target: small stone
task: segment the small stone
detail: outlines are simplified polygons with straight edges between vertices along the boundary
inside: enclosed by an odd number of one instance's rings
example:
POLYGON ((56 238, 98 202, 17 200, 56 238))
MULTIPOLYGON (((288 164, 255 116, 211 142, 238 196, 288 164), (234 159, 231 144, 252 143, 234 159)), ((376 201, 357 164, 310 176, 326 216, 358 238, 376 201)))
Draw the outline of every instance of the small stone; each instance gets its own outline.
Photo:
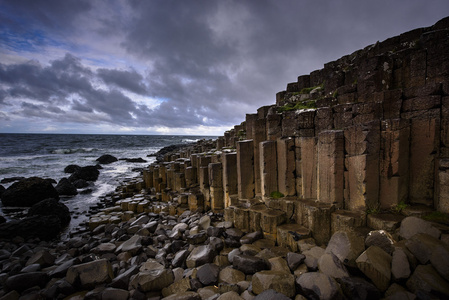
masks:
POLYGON ((135 289, 139 289, 144 292, 155 291, 161 290, 166 287, 170 286, 174 281, 174 276, 172 271, 167 269, 161 269, 157 270, 152 270, 140 272, 131 280, 130 285, 135 289))
POLYGON ((391 255, 392 254, 394 249, 393 245, 395 242, 390 234, 384 230, 377 230, 369 232, 365 240, 365 244, 366 248, 368 248, 373 245, 377 246, 384 250, 386 252, 391 255))
POLYGON ((237 255, 238 255, 242 254, 240 250, 241 249, 233 249, 233 250, 229 252, 228 257, 228 258, 229 261, 232 265, 234 257, 237 255))
POLYGON ((204 245, 194 248, 186 260, 186 264, 188 268, 192 268, 200 266, 206 263, 211 263, 216 255, 215 251, 208 245, 204 245))
POLYGON ((339 231, 333 234, 327 246, 326 251, 328 253, 332 253, 338 257, 340 261, 351 267, 356 267, 356 260, 365 249, 365 245, 364 238, 352 232, 339 231))
POLYGON ((323 248, 316 246, 308 250, 303 252, 306 258, 305 258, 304 262, 310 270, 317 270, 318 266, 318 261, 321 256, 325 254, 325 250, 323 248))
POLYGON ((219 282, 222 282, 230 284, 236 284, 241 281, 245 281, 245 274, 242 272, 238 270, 231 267, 227 267, 223 269, 222 269, 219 274, 219 282))
POLYGON ((211 221, 211 220, 210 216, 206 215, 205 215, 201 217, 198 223, 198 225, 201 229, 205 230, 210 227, 211 221))
POLYGON ((287 255, 286 260, 287 258, 287 263, 291 271, 293 271, 297 269, 297 267, 303 263, 305 259, 305 255, 297 253, 292 252, 288 252, 287 255))
POLYGON ((140 251, 142 250, 142 244, 141 246, 142 237, 138 235, 133 235, 132 237, 117 247, 116 252, 116 253, 123 252, 129 252, 133 255, 135 255, 140 251))
POLYGON ((205 286, 212 285, 216 283, 217 283, 220 269, 217 265, 208 263, 198 268, 197 275, 198 280, 205 286))
POLYGON ((127 300, 129 296, 129 291, 128 291, 124 289, 110 288, 105 288, 101 294, 101 299, 104 300, 127 300))
POLYGON ((192 289, 191 282, 189 278, 184 278, 180 280, 172 283, 172 284, 167 287, 162 289, 162 294, 164 297, 181 292, 186 292, 192 289))
POLYGON ((255 256, 241 255, 236 255, 233 259, 233 267, 241 271, 246 274, 253 274, 260 271, 269 269, 269 268, 264 259, 255 256))
POLYGON ((270 270, 275 271, 283 272, 286 273, 291 274, 290 268, 288 266, 287 262, 284 258, 280 257, 269 258, 270 270))
POLYGON ((319 271, 325 274, 334 278, 340 278, 349 277, 349 274, 346 268, 342 262, 332 253, 325 253, 319 258, 318 263, 318 267, 319 271))
POLYGON ((183 267, 185 264, 185 262, 190 253, 188 250, 179 250, 175 255, 172 261, 172 266, 175 268, 179 267, 183 267))
POLYGON ((46 250, 41 250, 36 253, 31 257, 30 257, 26 263, 26 266, 28 266, 32 264, 38 264, 42 267, 53 265, 54 261, 55 261, 55 257, 46 250))
POLYGON ((273 289, 269 289, 264 291, 255 297, 254 300, 270 300, 274 299, 279 300, 288 300, 292 299, 283 294, 278 292, 273 289))
POLYGON ((224 293, 217 298, 217 300, 244 300, 239 294, 234 291, 230 291, 225 293, 224 293))
POLYGON ((240 243, 243 244, 251 244, 258 240, 263 238, 263 232, 261 231, 257 231, 253 232, 246 234, 242 237, 241 236, 240 243))
POLYGON ((114 277, 111 264, 108 260, 104 259, 93 261, 73 266, 68 269, 66 277, 67 282, 73 285, 79 283, 82 288, 88 289, 94 287, 99 284, 102 284, 111 282, 113 277, 114 277))
POLYGON ((400 248, 396 248, 393 253, 391 267, 391 272, 394 280, 396 280, 396 281, 405 279, 409 278, 409 277, 411 273, 410 269, 410 265, 408 261, 407 256, 404 251, 404 250, 400 248))

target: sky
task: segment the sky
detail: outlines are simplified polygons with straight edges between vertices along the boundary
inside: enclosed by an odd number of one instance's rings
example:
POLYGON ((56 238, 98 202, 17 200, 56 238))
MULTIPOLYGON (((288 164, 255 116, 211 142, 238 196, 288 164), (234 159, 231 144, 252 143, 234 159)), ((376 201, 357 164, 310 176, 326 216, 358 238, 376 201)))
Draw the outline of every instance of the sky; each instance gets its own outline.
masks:
POLYGON ((0 133, 68 133, 205 135, 218 136, 244 121, 246 114, 256 112, 258 107, 275 104, 275 93, 286 89, 287 83, 296 81, 297 77, 322 68, 327 63, 374 43, 416 28, 430 26, 449 14, 449 1, 445 0, 320 0, 103 0, 0 0, 0 133))

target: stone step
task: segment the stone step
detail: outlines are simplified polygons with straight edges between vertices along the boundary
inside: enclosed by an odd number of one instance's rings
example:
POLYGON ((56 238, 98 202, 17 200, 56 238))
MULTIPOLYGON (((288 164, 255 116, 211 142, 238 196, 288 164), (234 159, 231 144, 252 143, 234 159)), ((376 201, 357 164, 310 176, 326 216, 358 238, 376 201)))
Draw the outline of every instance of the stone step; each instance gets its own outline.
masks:
POLYGON ((344 210, 337 210, 331 214, 331 233, 333 234, 338 231, 353 231, 357 227, 362 227, 366 226, 366 212, 359 212, 344 210))
POLYGON ((310 238, 311 234, 310 230, 298 224, 290 223, 292 224, 284 224, 277 227, 277 239, 276 239, 278 246, 289 248, 291 251, 296 252, 298 249, 298 241, 303 239, 310 238))
POLYGON ((403 215, 390 213, 380 213, 378 214, 368 214, 367 217, 367 226, 373 229, 378 230, 384 230, 390 233, 394 233, 394 232, 400 225, 401 221, 405 218, 403 215))

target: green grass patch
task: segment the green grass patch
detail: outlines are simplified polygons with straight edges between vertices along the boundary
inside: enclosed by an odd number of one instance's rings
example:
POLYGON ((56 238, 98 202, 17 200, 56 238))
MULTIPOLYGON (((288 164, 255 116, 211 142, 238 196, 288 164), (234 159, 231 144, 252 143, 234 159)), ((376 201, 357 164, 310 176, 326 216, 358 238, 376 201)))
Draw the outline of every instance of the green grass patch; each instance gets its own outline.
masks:
POLYGON ((284 196, 284 194, 278 191, 274 191, 270 193, 270 197, 274 199, 276 199, 283 198, 284 196))
POLYGON ((392 206, 391 209, 392 212, 396 213, 400 213, 409 206, 403 201, 401 201, 401 202, 397 204, 392 206))
POLYGON ((434 212, 428 214, 422 217, 424 220, 441 223, 449 223, 449 214, 443 213, 438 211, 434 211, 434 212))
POLYGON ((288 103, 285 105, 278 108, 278 112, 290 111, 294 110, 309 109, 316 109, 316 101, 312 100, 309 100, 307 101, 295 103, 288 103))

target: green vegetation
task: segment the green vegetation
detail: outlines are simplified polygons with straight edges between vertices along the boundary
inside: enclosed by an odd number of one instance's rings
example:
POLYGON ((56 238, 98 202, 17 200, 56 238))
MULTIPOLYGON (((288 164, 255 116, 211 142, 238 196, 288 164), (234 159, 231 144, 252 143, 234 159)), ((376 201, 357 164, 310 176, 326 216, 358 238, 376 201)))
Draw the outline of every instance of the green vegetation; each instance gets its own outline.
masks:
POLYGON ((437 211, 435 211, 427 215, 423 216, 423 219, 429 221, 441 223, 449 223, 449 214, 444 213, 437 211))
POLYGON ((368 206, 366 209, 366 214, 379 214, 381 212, 380 205, 380 204, 376 206, 368 206))
POLYGON ((401 202, 395 205, 392 205, 391 210, 392 212, 397 213, 401 213, 402 211, 403 210, 409 206, 403 201, 401 201, 401 202))
POLYGON ((300 94, 308 94, 313 90, 317 88, 322 88, 324 87, 324 83, 321 83, 323 84, 317 86, 306 88, 301 89, 299 93, 300 94))
POLYGON ((237 132, 237 136, 239 139, 240 140, 244 140, 246 137, 246 130, 240 129, 242 130, 240 130, 237 132))
POLYGON ((278 199, 284 197, 284 194, 280 193, 282 192, 277 191, 273 191, 272 193, 271 191, 270 197, 274 199, 278 199))
POLYGON ((316 101, 314 100, 308 100, 308 101, 293 103, 287 103, 287 104, 283 106, 278 108, 278 112, 282 112, 287 111, 305 109, 316 109, 316 101))

